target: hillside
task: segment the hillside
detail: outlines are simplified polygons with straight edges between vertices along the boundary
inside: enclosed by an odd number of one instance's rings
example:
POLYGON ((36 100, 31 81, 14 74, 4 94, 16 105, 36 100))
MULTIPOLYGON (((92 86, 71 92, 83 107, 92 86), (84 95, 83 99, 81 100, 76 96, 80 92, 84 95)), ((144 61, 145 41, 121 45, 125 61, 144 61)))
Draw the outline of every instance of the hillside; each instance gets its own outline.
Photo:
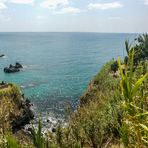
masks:
POLYGON ((20 89, 14 84, 9 83, 5 83, 3 81, 0 85, 0 136, 2 136, 10 132, 11 134, 11 132, 17 135, 17 133, 21 128, 22 130, 23 126, 27 124, 33 117, 34 116, 30 108, 30 103, 24 97, 21 93, 20 89))
MULTIPOLYGON (((37 129, 33 127, 30 131, 30 140, 32 140, 32 145, 27 140, 23 145, 21 142, 20 137, 15 138, 11 137, 4 137, 7 144, 7 148, 21 148, 27 146, 27 148, 37 147, 38 148, 108 148, 112 147, 119 148, 127 147, 132 148, 138 147, 143 148, 148 148, 148 88, 148 61, 147 48, 148 34, 141 37, 144 40, 139 40, 135 47, 130 47, 127 41, 126 44, 127 56, 124 61, 121 61, 119 57, 117 61, 113 60, 105 64, 96 76, 91 81, 86 91, 80 99, 80 104, 76 111, 73 113, 70 107, 66 110, 69 114, 67 124, 65 127, 59 123, 56 129, 49 131, 45 134, 42 133, 42 123, 39 119, 38 127, 37 129)), ((2 117, 0 126, 2 130, 11 129, 15 133, 14 127, 19 127, 18 121, 24 117, 24 110, 28 109, 26 102, 24 107, 23 99, 19 90, 14 84, 6 84, 7 87, 3 87, 0 92, 1 92, 1 117, 2 117)), ((27 114, 25 112, 25 119, 28 118, 28 111, 27 114)), ((6 135, 8 132, 2 132, 1 135, 6 135)), ((29 114, 30 116, 30 109, 29 114)))

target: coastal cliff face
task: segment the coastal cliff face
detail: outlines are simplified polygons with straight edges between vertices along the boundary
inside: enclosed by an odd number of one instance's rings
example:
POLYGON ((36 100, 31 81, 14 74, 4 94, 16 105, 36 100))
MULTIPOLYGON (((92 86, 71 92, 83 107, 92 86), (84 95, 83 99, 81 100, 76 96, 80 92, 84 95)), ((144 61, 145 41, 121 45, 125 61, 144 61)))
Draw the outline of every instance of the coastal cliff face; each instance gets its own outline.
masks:
POLYGON ((80 101, 80 105, 82 106, 88 104, 92 101, 94 101, 100 98, 101 98, 106 95, 111 97, 114 93, 114 90, 118 88, 117 87, 119 82, 119 76, 117 71, 115 76, 115 72, 111 70, 111 66, 114 62, 113 60, 109 62, 104 65, 97 75, 93 78, 89 84, 87 89, 83 95, 81 96, 80 101))
POLYGON ((115 61, 111 61, 107 63, 106 63, 99 72, 91 81, 86 91, 82 96, 80 99, 80 106, 73 116, 72 114, 71 122, 70 125, 73 130, 79 135, 78 138, 84 142, 84 143, 83 147, 104 147, 104 143, 108 143, 107 147, 111 147, 116 140, 116 137, 118 140, 119 134, 118 130, 118 125, 120 121, 121 112, 120 108, 117 107, 120 102, 120 98, 117 97, 119 92, 119 84, 120 78, 118 71, 115 74, 115 72, 111 70, 111 66, 114 62, 115 61), (116 96, 115 94, 116 91, 116 96))
POLYGON ((32 110, 31 112, 29 102, 27 103, 24 97, 21 93, 20 89, 14 84, 9 84, 5 83, 0 85, 0 130, 1 134, 10 131, 15 132, 30 121, 33 117, 32 110))

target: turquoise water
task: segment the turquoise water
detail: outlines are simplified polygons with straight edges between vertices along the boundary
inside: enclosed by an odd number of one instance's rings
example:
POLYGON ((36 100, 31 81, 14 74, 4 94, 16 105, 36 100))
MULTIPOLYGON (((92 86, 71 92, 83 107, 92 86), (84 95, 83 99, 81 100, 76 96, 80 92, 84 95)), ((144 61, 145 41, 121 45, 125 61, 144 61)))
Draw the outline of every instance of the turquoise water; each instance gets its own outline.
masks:
POLYGON ((99 70, 104 63, 113 58, 119 55, 123 57, 126 53, 124 49, 124 42, 126 38, 132 40, 138 35, 134 34, 112 34, 90 33, 0 33, 0 53, 6 55, 4 58, 0 58, 0 79, 9 82, 14 82, 20 85, 26 97, 28 97, 35 105, 37 111, 43 112, 45 111, 59 114, 63 114, 65 103, 71 102, 73 106, 76 106, 80 97, 86 89, 89 82, 92 78, 99 70), (2 69, 10 64, 15 64, 16 61, 24 65, 24 68, 21 72, 13 74, 5 74, 2 69))

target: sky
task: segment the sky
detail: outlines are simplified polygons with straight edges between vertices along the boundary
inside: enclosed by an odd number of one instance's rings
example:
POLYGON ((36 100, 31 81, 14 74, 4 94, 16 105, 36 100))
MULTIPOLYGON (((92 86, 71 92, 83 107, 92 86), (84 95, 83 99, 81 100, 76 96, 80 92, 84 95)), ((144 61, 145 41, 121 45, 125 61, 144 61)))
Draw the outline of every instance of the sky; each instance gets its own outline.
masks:
POLYGON ((105 32, 126 33, 144 33, 148 32, 148 0, 0 0, 0 32, 105 32))

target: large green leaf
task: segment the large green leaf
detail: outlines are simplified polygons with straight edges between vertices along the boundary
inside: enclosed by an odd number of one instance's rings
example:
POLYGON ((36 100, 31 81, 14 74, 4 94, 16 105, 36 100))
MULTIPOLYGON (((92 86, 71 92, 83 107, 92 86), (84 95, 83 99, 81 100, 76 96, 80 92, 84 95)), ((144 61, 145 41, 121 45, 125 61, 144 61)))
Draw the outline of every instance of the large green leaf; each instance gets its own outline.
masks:
POLYGON ((136 94, 138 90, 142 84, 144 80, 145 80, 148 75, 148 73, 145 74, 145 75, 136 82, 132 90, 132 96, 133 98, 136 94))

